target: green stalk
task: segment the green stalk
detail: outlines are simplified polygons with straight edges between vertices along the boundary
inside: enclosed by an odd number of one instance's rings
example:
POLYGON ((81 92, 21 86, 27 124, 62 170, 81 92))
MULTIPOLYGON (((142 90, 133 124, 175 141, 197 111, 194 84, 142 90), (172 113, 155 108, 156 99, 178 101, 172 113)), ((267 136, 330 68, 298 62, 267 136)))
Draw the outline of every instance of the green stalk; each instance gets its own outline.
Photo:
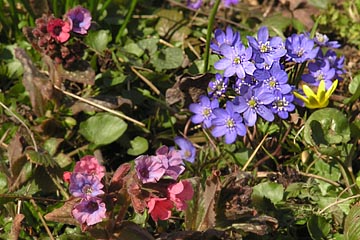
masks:
POLYGON ((213 26, 216 14, 221 1, 220 0, 216 0, 209 17, 209 20, 207 28, 206 43, 204 65, 204 73, 208 71, 209 60, 210 52, 210 44, 213 28, 213 26))
POLYGON ((121 37, 122 36, 124 31, 132 16, 133 12, 135 9, 137 2, 137 0, 132 0, 131 3, 130 8, 122 25, 116 37, 115 42, 119 42, 121 37))

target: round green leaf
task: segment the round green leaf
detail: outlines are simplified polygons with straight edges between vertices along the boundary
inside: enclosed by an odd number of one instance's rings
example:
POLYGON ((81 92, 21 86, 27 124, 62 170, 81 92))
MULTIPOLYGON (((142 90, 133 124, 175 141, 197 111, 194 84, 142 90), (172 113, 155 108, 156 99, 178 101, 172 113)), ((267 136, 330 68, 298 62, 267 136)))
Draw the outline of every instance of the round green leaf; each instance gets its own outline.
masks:
POLYGON ((98 52, 103 52, 107 47, 108 43, 112 40, 112 36, 109 30, 101 30, 97 31, 90 31, 86 39, 86 43, 92 48, 98 52))
POLYGON ((279 202, 283 199, 284 189, 284 187, 280 184, 272 182, 263 182, 253 187, 253 188, 252 198, 262 199, 264 197, 268 199, 274 204, 278 203, 279 202))
POLYGON ((325 108, 316 111, 312 113, 308 120, 306 121, 304 131, 304 138, 306 142, 310 145, 321 145, 319 144, 327 145, 343 143, 347 143, 350 139, 350 127, 347 119, 344 114, 340 111, 336 109, 332 108, 325 108))
POLYGON ((123 134, 127 128, 127 124, 120 118, 112 115, 108 113, 98 113, 80 124, 79 133, 85 137, 89 142, 93 143, 98 146, 108 144, 113 142, 123 135, 123 134))
POLYGON ((148 142, 145 138, 141 137, 137 136, 139 137, 135 137, 130 143, 132 147, 127 150, 127 154, 134 156, 140 155, 148 150, 148 142))

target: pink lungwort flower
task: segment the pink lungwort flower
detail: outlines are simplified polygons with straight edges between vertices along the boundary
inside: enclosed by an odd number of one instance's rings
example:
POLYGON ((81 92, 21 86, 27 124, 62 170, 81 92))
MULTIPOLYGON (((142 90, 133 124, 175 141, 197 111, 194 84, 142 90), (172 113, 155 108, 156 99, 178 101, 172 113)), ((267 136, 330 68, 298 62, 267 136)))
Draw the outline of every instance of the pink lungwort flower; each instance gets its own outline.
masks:
POLYGON ((188 201, 192 199, 194 192, 191 183, 188 181, 180 181, 180 182, 173 184, 168 187, 168 191, 169 195, 171 201, 173 201, 178 211, 179 210, 186 210, 187 206, 186 200, 187 201, 188 201))
POLYGON ((170 177, 176 181, 179 176, 185 169, 183 160, 180 151, 173 149, 169 151, 168 147, 164 145, 158 149, 157 148, 156 155, 161 161, 165 170, 166 170, 164 175, 170 177))
POLYGON ((97 198, 90 198, 88 199, 82 199, 80 203, 74 206, 72 210, 72 214, 75 219, 80 223, 86 226, 94 225, 95 224, 101 222, 105 217, 106 219, 106 208, 105 203, 101 202, 101 199, 97 198))
POLYGON ((47 30, 51 37, 61 43, 65 42, 69 39, 70 35, 70 33, 69 33, 71 29, 69 22, 56 18, 54 18, 49 21, 47 25, 47 30))
POLYGON ((104 176, 105 174, 105 167, 100 165, 97 159, 93 156, 87 155, 80 159, 81 160, 77 162, 74 168, 74 173, 82 173, 96 176, 100 181, 104 176))
POLYGON ((91 25, 91 22, 92 18, 90 13, 89 10, 86 9, 80 6, 78 6, 68 11, 66 15, 70 20, 70 22, 72 26, 72 31, 81 34, 86 34, 91 25))
POLYGON ((135 167, 137 174, 138 177, 142 183, 151 183, 149 182, 155 183, 160 180, 160 179, 164 174, 166 170, 163 166, 162 162, 157 156, 153 156, 141 155, 135 159, 135 167))
POLYGON ((170 200, 166 198, 162 198, 152 197, 147 203, 147 205, 149 209, 149 211, 148 211, 154 221, 156 222, 160 219, 161 220, 166 220, 170 218, 171 216, 171 209, 173 208, 173 204, 170 200))

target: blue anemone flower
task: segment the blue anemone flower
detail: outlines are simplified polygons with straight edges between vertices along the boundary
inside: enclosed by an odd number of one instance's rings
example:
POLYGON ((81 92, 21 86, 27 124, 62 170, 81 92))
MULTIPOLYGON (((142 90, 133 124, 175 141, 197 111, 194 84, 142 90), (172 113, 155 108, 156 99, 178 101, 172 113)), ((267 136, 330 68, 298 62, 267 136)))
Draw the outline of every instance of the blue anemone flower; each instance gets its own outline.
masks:
POLYGON ((212 121, 212 125, 214 126, 212 130, 212 136, 217 137, 225 136, 225 143, 228 144, 235 142, 237 136, 245 136, 246 132, 245 124, 243 124, 243 120, 239 113, 235 112, 233 103, 231 101, 227 101, 226 105, 226 109, 218 108, 214 109, 214 113, 215 117, 212 121))

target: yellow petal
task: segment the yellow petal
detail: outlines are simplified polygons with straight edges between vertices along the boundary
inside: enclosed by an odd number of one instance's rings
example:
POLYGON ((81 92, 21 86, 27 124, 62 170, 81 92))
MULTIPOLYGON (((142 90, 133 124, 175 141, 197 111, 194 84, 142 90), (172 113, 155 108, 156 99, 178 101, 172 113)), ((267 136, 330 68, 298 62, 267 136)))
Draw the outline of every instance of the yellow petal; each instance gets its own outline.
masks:
POLYGON ((328 99, 329 99, 329 98, 335 90, 338 84, 338 80, 335 80, 332 84, 331 86, 327 91, 325 95, 325 98, 328 99))
POLYGON ((317 92, 317 98, 319 102, 321 102, 325 99, 324 98, 326 92, 325 87, 325 81, 323 80, 321 80, 318 87, 317 92))
POLYGON ((309 102, 307 101, 309 100, 302 95, 294 91, 293 93, 295 96, 296 97, 301 100, 305 103, 309 102))
POLYGON ((315 98, 317 97, 310 87, 306 86, 308 85, 303 85, 302 87, 305 95, 309 98, 315 98))

